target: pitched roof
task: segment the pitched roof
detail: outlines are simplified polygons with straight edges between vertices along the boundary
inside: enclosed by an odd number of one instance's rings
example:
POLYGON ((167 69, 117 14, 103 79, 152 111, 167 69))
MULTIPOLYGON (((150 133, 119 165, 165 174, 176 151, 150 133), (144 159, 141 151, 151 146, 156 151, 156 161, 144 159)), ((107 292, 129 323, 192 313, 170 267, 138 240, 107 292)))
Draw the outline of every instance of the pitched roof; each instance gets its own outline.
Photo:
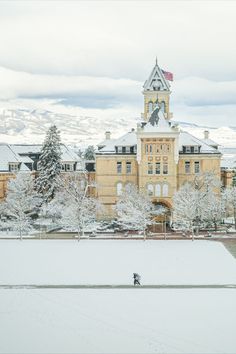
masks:
POLYGON ((168 91, 170 87, 170 85, 169 83, 165 78, 162 71, 158 65, 156 60, 156 62, 155 65, 149 77, 145 82, 143 86, 144 90, 159 91, 167 90, 168 91))
POLYGON ((182 146, 201 146, 201 153, 214 153, 218 152, 215 148, 209 145, 203 140, 197 138, 189 133, 185 131, 180 131, 179 140, 179 151, 182 151, 182 146))
POLYGON ((17 163, 21 164, 22 169, 29 170, 27 166, 25 165, 24 164, 22 158, 17 153, 12 150, 10 145, 6 144, 0 144, 0 171, 7 172, 9 171, 9 163, 17 163))

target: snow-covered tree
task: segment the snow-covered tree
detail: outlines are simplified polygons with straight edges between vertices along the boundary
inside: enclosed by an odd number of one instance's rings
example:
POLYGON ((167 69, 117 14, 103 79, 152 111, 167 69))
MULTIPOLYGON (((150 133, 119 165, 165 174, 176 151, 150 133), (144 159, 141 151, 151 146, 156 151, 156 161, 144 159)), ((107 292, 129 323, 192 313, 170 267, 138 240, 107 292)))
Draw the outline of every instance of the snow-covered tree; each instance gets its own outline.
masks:
POLYGON ((115 208, 117 214, 117 218, 118 222, 123 229, 133 230, 131 229, 143 231, 144 239, 146 238, 146 231, 147 227, 153 223, 153 217, 158 214, 162 214, 163 210, 158 211, 150 200, 150 199, 145 193, 139 192, 137 187, 132 184, 128 184, 125 189, 120 196, 115 208))
POLYGON ((28 174, 24 173, 18 173, 15 179, 12 179, 8 182, 7 195, 5 203, 5 215, 7 218, 9 227, 19 232, 21 238, 22 240, 22 233, 29 231, 32 227, 32 215, 37 212, 37 209, 41 202, 41 199, 35 190, 34 185, 34 180, 32 176, 28 174))
POLYGON ((93 145, 89 145, 86 149, 84 155, 84 159, 87 160, 94 160, 95 158, 95 149, 93 145))
POLYGON ((41 153, 38 165, 39 170, 39 174, 36 181, 37 190, 43 197, 46 202, 52 200, 54 196, 57 189, 57 179, 61 171, 61 155, 60 136, 57 127, 54 125, 49 128, 44 143, 42 147, 41 153))
POLYGON ((213 223, 215 227, 217 223, 221 220, 223 209, 223 204, 221 204, 219 195, 220 181, 212 172, 197 175, 192 183, 187 183, 184 185, 175 193, 173 201, 173 214, 174 220, 178 225, 179 228, 192 233, 192 237, 194 237, 194 229, 198 234, 199 228, 208 223, 213 223))
POLYGON ((225 208, 228 214, 229 214, 233 215, 234 219, 235 228, 236 230, 236 187, 232 186, 234 187, 227 188, 223 191, 222 196, 222 198, 225 204, 225 208))
POLYGON ((59 220, 60 225, 64 228, 71 230, 76 230, 78 234, 78 240, 84 233, 85 227, 96 221, 96 217, 99 206, 98 200, 90 196, 89 195, 89 187, 92 187, 91 183, 89 183, 87 176, 85 173, 72 172, 66 176, 60 177, 59 182, 60 186, 60 190, 56 193, 54 198, 49 205, 51 213, 55 215, 59 220))

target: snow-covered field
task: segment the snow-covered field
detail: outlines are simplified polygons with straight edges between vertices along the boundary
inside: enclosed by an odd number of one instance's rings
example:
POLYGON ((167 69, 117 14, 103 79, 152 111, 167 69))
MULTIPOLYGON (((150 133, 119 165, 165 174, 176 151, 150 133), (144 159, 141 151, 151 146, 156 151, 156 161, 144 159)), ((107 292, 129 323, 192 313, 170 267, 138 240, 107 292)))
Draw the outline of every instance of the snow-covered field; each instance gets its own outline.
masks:
MULTIPOLYGON (((236 289, 148 289, 142 288, 116 289, 8 289, 0 288, 0 354, 7 354, 102 353, 106 354, 119 353, 139 354, 144 353, 197 353, 201 354, 212 353, 236 354, 236 338, 235 334, 236 322, 236 289)), ((236 284, 236 261, 221 243, 209 241, 135 241, 129 240, 121 241, 83 240, 79 241, 39 240, 0 240, 0 285, 9 284, 132 284, 132 272, 140 272, 142 284, 236 284)))
POLYGON ((132 284, 132 276, 133 272, 141 273, 142 284, 236 284, 236 261, 229 253, 221 243, 209 241, 155 241, 113 240, 109 241, 95 240, 81 240, 80 242, 72 240, 0 240, 0 267, 1 271, 0 284, 104 284, 132 284))
POLYGON ((149 290, 145 289, 135 290, 84 290, 0 290, 0 353, 25 354, 42 353, 46 354, 95 353, 103 354, 122 353, 142 354, 157 353, 196 353, 201 354, 212 353, 236 353, 236 338, 235 334, 236 318, 235 290, 149 290))

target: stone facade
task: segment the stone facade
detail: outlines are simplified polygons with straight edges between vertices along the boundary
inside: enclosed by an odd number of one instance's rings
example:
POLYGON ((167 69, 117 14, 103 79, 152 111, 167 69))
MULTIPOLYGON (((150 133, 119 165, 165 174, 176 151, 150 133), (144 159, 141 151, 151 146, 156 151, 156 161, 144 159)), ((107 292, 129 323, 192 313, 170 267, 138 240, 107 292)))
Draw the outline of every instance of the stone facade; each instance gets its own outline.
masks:
MULTIPOLYGON (((112 218, 114 214, 114 206, 127 183, 133 183, 142 191, 146 191, 153 203, 163 204, 171 209, 174 194, 186 181, 193 181, 197 174, 212 171, 220 180, 221 176, 220 160, 221 156, 217 144, 210 140, 208 134, 201 140, 181 130, 170 122, 172 115, 169 108, 170 96, 170 86, 157 62, 145 84, 143 92, 144 98, 144 111, 142 115, 142 120, 135 129, 118 139, 111 139, 110 133, 106 131, 106 138, 98 147, 98 151, 96 155, 96 171, 97 197, 104 206, 106 211, 106 216, 112 218)), ((230 183, 227 178, 227 187, 230 183)))

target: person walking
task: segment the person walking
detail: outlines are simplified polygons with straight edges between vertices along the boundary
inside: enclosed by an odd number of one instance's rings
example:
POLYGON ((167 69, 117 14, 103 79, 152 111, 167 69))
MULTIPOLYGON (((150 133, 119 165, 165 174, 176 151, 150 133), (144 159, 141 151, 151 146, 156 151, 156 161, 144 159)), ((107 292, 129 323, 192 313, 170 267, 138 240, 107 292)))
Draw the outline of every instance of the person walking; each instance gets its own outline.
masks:
POLYGON ((140 282, 141 276, 137 273, 133 273, 134 285, 134 286, 137 285, 141 285, 140 282))

